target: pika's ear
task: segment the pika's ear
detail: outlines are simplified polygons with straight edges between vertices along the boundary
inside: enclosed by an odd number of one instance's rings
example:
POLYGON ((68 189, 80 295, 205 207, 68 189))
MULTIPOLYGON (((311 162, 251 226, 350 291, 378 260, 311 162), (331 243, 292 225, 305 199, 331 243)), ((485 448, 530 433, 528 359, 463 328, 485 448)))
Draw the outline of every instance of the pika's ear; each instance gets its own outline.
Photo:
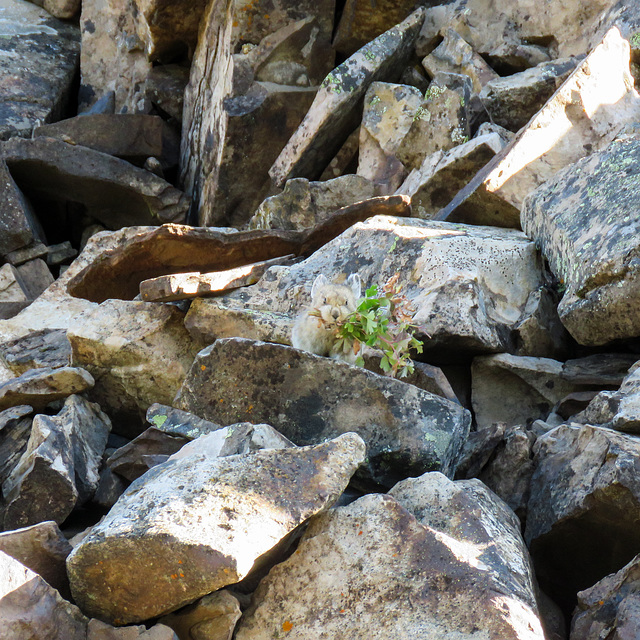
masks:
POLYGON ((316 278, 313 283, 311 291, 311 295, 312 299, 315 298, 319 288, 329 284, 327 277, 323 274, 319 274, 316 278))
POLYGON ((361 280, 359 274, 355 273, 350 275, 346 281, 346 285, 350 287, 356 299, 360 298, 361 294, 361 280))

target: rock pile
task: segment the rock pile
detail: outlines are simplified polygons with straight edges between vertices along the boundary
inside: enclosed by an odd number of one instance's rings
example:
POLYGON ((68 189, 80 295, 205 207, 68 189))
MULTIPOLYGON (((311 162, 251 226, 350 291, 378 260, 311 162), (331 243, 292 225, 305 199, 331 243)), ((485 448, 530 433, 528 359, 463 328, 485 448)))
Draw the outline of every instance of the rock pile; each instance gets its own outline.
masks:
POLYGON ((0 626, 2 639, 123 640, 419 639, 585 640, 640 637, 640 399, 640 215, 640 9, 612 0, 595 3, 468 0, 434 1, 296 0, 173 0, 0 0, 0 626), (391 379, 369 353, 361 367, 294 349, 290 331, 320 273, 340 284, 356 272, 366 288, 398 279, 424 347, 410 378, 391 379))

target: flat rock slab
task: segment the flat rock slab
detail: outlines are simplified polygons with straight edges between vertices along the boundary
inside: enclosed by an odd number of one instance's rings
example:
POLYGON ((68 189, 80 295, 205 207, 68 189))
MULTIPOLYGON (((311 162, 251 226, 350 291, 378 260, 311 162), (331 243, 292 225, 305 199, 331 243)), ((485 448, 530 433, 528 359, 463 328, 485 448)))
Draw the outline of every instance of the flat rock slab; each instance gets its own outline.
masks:
POLYGON ((586 425, 560 425, 537 439, 534 448, 536 470, 532 478, 525 536, 532 554, 541 588, 563 608, 570 611, 575 604, 575 593, 591 586, 604 576, 617 570, 635 556, 640 544, 639 510, 640 500, 640 439, 605 428, 586 425))
POLYGON ((639 162, 640 135, 622 135, 607 148, 565 169, 528 197, 521 216, 525 231, 538 242, 554 273, 566 288, 558 309, 561 321, 580 344, 601 345, 613 340, 640 336, 640 320, 636 311, 640 292, 640 273, 633 256, 638 252, 638 222, 635 215, 637 201, 640 196, 639 162))
POLYGON ((0 386, 0 411, 12 407, 20 405, 29 405, 38 410, 43 409, 52 401, 61 399, 71 395, 85 391, 93 387, 95 382, 93 377, 86 370, 75 367, 63 367, 54 369, 47 368, 31 370, 5 383, 0 386))
POLYGON ((163 302, 192 299, 255 284, 262 276, 266 270, 272 266, 286 264, 294 255, 280 257, 227 270, 209 273, 203 273, 197 272, 174 274, 147 280, 140 283, 140 296, 144 302, 163 302))
POLYGON ((331 72, 324 80, 305 118, 275 161, 269 173, 276 185, 282 187, 288 178, 297 177, 317 178, 322 172, 350 133, 355 109, 371 83, 377 80, 394 81, 407 63, 424 18, 424 10, 418 10, 397 26, 390 29, 368 44, 331 72))
POLYGON ((222 424, 230 424, 245 420, 269 423, 297 445, 310 445, 350 430, 360 434, 368 446, 367 463, 359 473, 364 478, 388 487, 408 475, 418 475, 428 470, 441 470, 447 474, 453 474, 459 453, 468 434, 470 414, 459 405, 411 385, 352 366, 288 347, 244 339, 222 339, 199 353, 176 400, 178 407, 222 424))
POLYGON ((60 118, 69 100, 79 60, 80 40, 79 30, 75 25, 54 19, 49 13, 30 3, 17 0, 1 0, 0 5, 1 22, 0 35, 0 141, 13 136, 29 136, 37 122, 49 122, 60 118))
POLYGON ((209 459, 205 439, 193 454, 160 465, 132 484, 109 513, 74 550, 67 561, 72 593, 84 610, 97 617, 123 623, 139 621, 170 612, 204 595, 241 579, 250 571, 256 560, 309 517, 328 508, 337 500, 365 455, 364 443, 356 434, 349 433, 317 446, 260 452, 243 456, 209 459), (135 559, 139 569, 133 573, 127 569, 135 559))
MULTIPOLYGON (((427 481, 426 491, 416 499, 409 488, 397 486, 390 495, 368 495, 345 507, 334 509, 315 518, 306 531, 295 554, 272 569, 259 586, 236 631, 236 640, 269 640, 280 637, 302 640, 324 637, 340 640, 355 638, 414 640, 418 638, 452 638, 467 640, 484 637, 505 640, 542 640, 544 636, 537 613, 531 568, 515 517, 506 506, 478 481, 452 483, 439 474, 425 474, 442 478, 435 488, 427 481)), ((421 482, 424 476, 410 482, 421 482)))
POLYGON ((15 138, 2 145, 2 153, 13 178, 29 195, 39 196, 49 200, 80 203, 86 206, 88 213, 109 228, 115 229, 126 226, 183 222, 190 202, 189 198, 183 193, 152 173, 136 167, 127 162, 92 149, 52 138, 40 137, 29 140, 15 138))
POLYGON ((70 365, 71 349, 65 330, 45 330, 31 333, 22 338, 0 344, 0 360, 17 376, 22 375, 31 369, 42 368, 58 368, 70 365))

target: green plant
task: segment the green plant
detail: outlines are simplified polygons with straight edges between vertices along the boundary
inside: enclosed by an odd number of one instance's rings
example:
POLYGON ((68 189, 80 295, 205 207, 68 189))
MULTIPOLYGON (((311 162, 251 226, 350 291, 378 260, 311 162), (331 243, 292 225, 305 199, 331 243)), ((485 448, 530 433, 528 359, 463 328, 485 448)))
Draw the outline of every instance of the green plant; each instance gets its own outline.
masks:
POLYGON ((410 355, 411 348, 421 354, 423 350, 423 343, 413 335, 418 326, 413 324, 413 315, 415 311, 408 299, 401 292, 401 288, 398 282, 400 274, 395 274, 383 286, 381 291, 376 284, 366 290, 365 296, 359 300, 356 310, 345 319, 338 329, 339 348, 343 348, 347 345, 352 345, 355 354, 359 354, 355 364, 364 365, 362 354, 362 344, 382 351, 380 366, 383 371, 392 377, 404 377, 414 372, 414 365, 410 355))

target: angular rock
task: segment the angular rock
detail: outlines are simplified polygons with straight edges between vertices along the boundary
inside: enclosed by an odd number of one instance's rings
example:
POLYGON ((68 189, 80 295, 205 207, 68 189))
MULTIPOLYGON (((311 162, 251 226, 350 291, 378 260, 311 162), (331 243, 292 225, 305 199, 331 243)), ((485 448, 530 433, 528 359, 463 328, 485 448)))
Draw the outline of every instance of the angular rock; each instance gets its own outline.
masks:
POLYGON ((43 368, 58 368, 70 365, 71 349, 65 330, 43 330, 28 334, 24 337, 11 341, 0 343, 0 359, 17 377, 32 369, 43 368))
MULTIPOLYGON (((308 302, 311 285, 317 275, 323 272, 329 279, 344 278, 357 270, 366 289, 374 284, 381 286, 394 274, 399 273, 402 290, 416 310, 414 321, 429 338, 425 343, 425 349, 452 348, 486 352, 506 352, 513 348, 512 326, 521 320, 529 295, 543 284, 540 260, 533 243, 520 232, 508 229, 495 229, 385 216, 378 216, 354 225, 303 262, 295 265, 271 270, 255 285, 216 299, 198 301, 196 308, 192 308, 185 322, 193 322, 203 334, 207 331, 207 323, 220 305, 240 310, 239 317, 265 312, 290 315, 290 327, 296 315, 308 302)), ((224 327, 224 320, 220 318, 218 325, 224 327)), ((251 326, 248 322, 239 327, 251 326)))
POLYGON ((563 363, 547 358, 537 358, 499 354, 474 358, 472 366, 472 403, 478 429, 490 428, 493 423, 504 422, 510 425, 526 424, 538 419, 545 419, 555 404, 569 394, 585 388, 562 378, 563 363))
POLYGON ((19 461, 22 455, 26 451, 31 429, 33 409, 29 406, 24 405, 10 408, 0 412, 0 485, 5 481, 19 461))
POLYGON ((179 640, 178 636, 174 633, 172 629, 162 624, 156 624, 147 630, 146 626, 142 625, 119 627, 115 627, 100 621, 94 618, 90 620, 87 629, 87 640, 179 640))
POLYGON ((253 603, 240 620, 236 633, 237 640, 270 640, 285 632, 288 638, 299 640, 326 635, 337 640, 356 637, 409 639, 422 638, 461 638, 486 637, 541 640, 544 636, 537 614, 531 566, 513 513, 478 481, 452 483, 435 472, 396 486, 390 495, 368 495, 349 505, 314 518, 294 555, 271 570, 254 595, 253 603))
POLYGON ((10 407, 15 407, 19 405, 29 405, 38 410, 43 409, 50 403, 87 390, 94 386, 94 378, 84 369, 73 367, 61 367, 56 369, 46 368, 31 370, 5 383, 0 385, 0 411, 10 407))
POLYGON ((7 640, 23 640, 27 638, 65 638, 65 640, 86 640, 88 620, 76 606, 62 599, 59 593, 38 575, 4 552, 0 552, 0 620, 3 636, 7 640))
POLYGON ((69 263, 78 255, 78 251, 72 247, 70 240, 54 245, 50 245, 47 249, 46 263, 50 266, 58 266, 64 263, 69 263))
POLYGON ((354 367, 284 346, 241 339, 221 339, 199 353, 176 400, 177 406, 213 421, 229 424, 245 419, 272 424, 278 431, 298 445, 312 444, 337 435, 347 426, 362 436, 368 447, 367 464, 358 472, 365 482, 372 480, 384 486, 391 486, 399 479, 431 469, 441 469, 444 473, 453 474, 459 453, 469 431, 470 415, 461 406, 410 385, 354 367))
POLYGON ((26 528, 0 533, 0 551, 16 559, 26 567, 40 576, 52 587, 65 594, 69 593, 69 589, 65 561, 72 548, 54 521, 46 521, 26 528))
POLYGON ((255 284, 262 276, 267 269, 275 265, 287 264, 295 256, 291 255, 223 271, 208 273, 193 272, 169 275, 142 281, 140 285, 140 295, 142 300, 146 302, 163 302, 192 299, 217 294, 221 292, 255 284))
POLYGON ((236 597, 226 590, 221 590, 204 597, 195 603, 184 608, 178 612, 161 618, 162 623, 173 629, 180 637, 207 640, 230 640, 237 621, 241 615, 240 603, 236 597))
POLYGON ((160 160, 163 169, 174 167, 178 164, 179 137, 172 128, 158 116, 139 114, 89 114, 38 127, 34 131, 34 135, 55 138, 71 144, 84 146, 128 161, 141 167, 150 155, 160 160))
POLYGON ((359 143, 360 128, 358 125, 354 130, 346 139, 338 151, 328 164, 320 176, 319 180, 323 181, 338 177, 342 175, 353 173, 357 166, 359 143))
POLYGON ((5 303, 12 303, 27 302, 31 300, 27 294, 26 287, 17 268, 9 264, 4 264, 0 269, 0 302, 5 303))
POLYGON ((312 228, 328 219, 331 214, 344 207, 375 197, 375 186, 370 180, 360 176, 349 174, 325 181, 312 182, 304 178, 295 178, 288 180, 282 193, 275 195, 264 200, 248 223, 249 229, 277 229, 300 230, 312 228))
POLYGON ((365 95, 363 120, 360 129, 360 141, 357 173, 379 185, 384 192, 392 192, 398 187, 405 175, 404 165, 394 156, 411 126, 414 118, 422 102, 422 93, 416 88, 403 85, 380 82, 373 82, 365 95))
POLYGON ((4 255, 8 262, 15 264, 7 255, 29 245, 34 239, 34 216, 28 203, 13 179, 3 158, 0 158, 0 255, 4 255))
POLYGON ((415 114, 412 125, 397 150, 396 155, 408 170, 417 169, 427 157, 440 150, 447 151, 469 140, 470 136, 468 106, 470 101, 472 85, 470 79, 463 75, 439 72, 429 86, 423 102, 415 114))
POLYGON ((108 410, 114 420, 114 426, 117 432, 134 436, 142 432, 140 417, 153 402, 171 403, 193 361, 197 348, 183 325, 184 314, 174 306, 152 303, 116 300, 108 300, 95 309, 74 320, 68 330, 67 335, 72 347, 72 362, 82 364, 95 376, 96 384, 91 397, 108 410))
POLYGON ((541 588, 568 613, 575 605, 575 593, 589 587, 604 576, 619 569, 633 558, 640 542, 637 517, 640 500, 640 454, 640 440, 609 429, 587 425, 562 425, 538 438, 534 447, 536 469, 533 475, 525 536, 532 554, 541 588))
POLYGON ((108 514, 74 550, 67 561, 72 593, 83 608, 103 619, 118 620, 120 624, 142 620, 172 611, 208 593, 241 579, 250 571, 256 560, 309 517, 331 506, 343 491, 353 473, 364 458, 364 442, 354 434, 344 434, 338 438, 313 447, 258 452, 250 455, 208 459, 204 442, 190 455, 159 465, 133 484, 108 514), (140 563, 141 570, 132 574, 124 569, 130 565, 132 554, 140 563))
POLYGON ((38 258, 46 258, 48 253, 48 247, 40 242, 34 242, 29 245, 21 249, 17 249, 4 255, 6 262, 16 267, 29 261, 38 258))
POLYGON ((578 58, 566 58, 541 63, 537 66, 503 78, 496 78, 489 81, 480 94, 480 98, 484 107, 489 114, 493 122, 511 131, 516 132, 528 122, 544 105, 574 69, 578 63, 578 58))
POLYGON ((635 220, 632 212, 640 192, 640 183, 634 179, 637 169, 636 151, 640 148, 640 137, 636 135, 619 137, 606 149, 580 161, 560 172, 550 181, 531 195, 523 206, 522 221, 527 233, 538 242, 553 271, 566 288, 558 309, 561 321, 580 344, 601 345, 615 339, 635 337, 640 333, 640 329, 634 309, 637 296, 637 268, 632 257, 637 248, 635 220))
POLYGON ((619 353, 599 353, 594 355, 568 360, 563 364, 562 373, 563 378, 577 384, 592 385, 606 388, 615 389, 622 385, 627 375, 637 361, 637 356, 633 354, 619 353))
POLYGON ((45 9, 49 13, 55 17, 63 20, 72 18, 79 14, 81 6, 81 0, 28 0, 45 9))
MULTIPOLYGON (((410 195, 413 216, 425 219, 431 219, 467 184, 470 175, 474 175, 507 145, 497 133, 489 133, 474 138, 453 148, 446 153, 439 150, 425 158, 419 168, 412 171, 396 193, 410 195)), ((498 226, 509 226, 515 228, 519 226, 519 219, 514 219, 511 224, 505 225, 503 220, 488 219, 472 215, 466 215, 468 211, 462 212, 456 211, 456 215, 451 217, 451 221, 472 224, 484 224, 498 226)))
POLYGON ((478 94, 486 84, 499 79, 499 76, 469 44, 452 28, 443 29, 444 40, 431 53, 422 60, 422 64, 428 74, 432 77, 441 72, 463 74, 471 79, 474 93, 478 94))
POLYGON ((134 167, 129 163, 83 146, 68 144, 61 140, 41 137, 28 140, 14 138, 3 145, 5 160, 14 179, 28 194, 62 202, 77 202, 83 204, 90 215, 111 228, 135 225, 183 221, 190 202, 184 194, 150 172, 134 167))
POLYGON ((146 98, 156 107, 179 123, 183 122, 182 117, 184 93, 189 80, 189 69, 176 64, 171 64, 153 67, 148 75, 146 83, 146 98))
POLYGON ((54 281, 52 274, 44 260, 37 258, 20 265, 17 269, 23 288, 29 300, 34 300, 46 290, 54 281))
POLYGON ((45 122, 55 121, 61 117, 69 102, 76 73, 79 53, 79 33, 75 25, 54 19, 49 13, 29 3, 16 0, 2 0, 2 11, 3 19, 0 45, 0 140, 6 140, 15 135, 28 137, 38 121, 45 122))
POLYGON ((417 10, 401 23, 379 36, 341 64, 325 78, 315 99, 303 121, 275 161, 269 172, 276 186, 282 186, 291 177, 306 177, 313 179, 320 175, 353 128, 354 111, 371 83, 377 80, 394 81, 407 62, 424 18, 424 11, 417 10))
POLYGON ((578 605, 572 620, 570 640, 596 640, 608 636, 615 638, 635 638, 640 632, 640 620, 638 616, 638 601, 640 589, 640 556, 636 556, 615 574, 607 576, 590 588, 578 593, 578 605))
POLYGON ((154 403, 148 409, 146 415, 147 422, 160 430, 173 435, 179 435, 192 440, 222 428, 222 425, 216 424, 170 406, 154 403))

